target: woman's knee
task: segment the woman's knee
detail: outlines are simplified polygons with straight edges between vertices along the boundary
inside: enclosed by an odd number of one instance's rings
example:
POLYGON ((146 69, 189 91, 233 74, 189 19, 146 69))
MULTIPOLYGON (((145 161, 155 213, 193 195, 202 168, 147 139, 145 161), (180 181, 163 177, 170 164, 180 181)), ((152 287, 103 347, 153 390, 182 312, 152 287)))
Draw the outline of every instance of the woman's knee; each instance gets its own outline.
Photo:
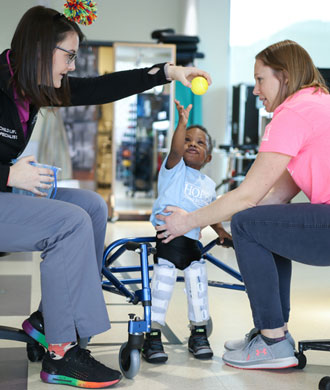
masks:
POLYGON ((93 239, 93 231, 91 218, 85 210, 73 204, 57 202, 59 206, 53 209, 54 214, 52 218, 49 218, 48 222, 44 224, 44 230, 43 234, 46 239, 40 240, 37 245, 37 249, 44 252, 42 257, 44 258, 49 248, 53 248, 55 243, 65 241, 70 243, 75 237, 79 237, 79 241, 85 243, 92 239, 93 239))
POLYGON ((233 215, 231 222, 231 230, 232 236, 234 240, 239 236, 246 236, 250 234, 251 230, 253 230, 255 223, 254 223, 256 219, 257 207, 253 207, 239 212, 233 215))
POLYGON ((91 210, 91 214, 97 213, 95 214, 97 214, 99 218, 103 218, 107 221, 108 213, 108 206, 107 204, 101 195, 93 191, 89 191, 88 196, 88 201, 90 205, 91 210))
POLYGON ((65 205, 65 216, 63 226, 64 227, 66 226, 67 230, 87 230, 92 229, 92 223, 90 215, 82 208, 78 206, 70 204, 65 205))
POLYGON ((241 229, 243 225, 246 220, 246 211, 248 210, 243 210, 233 215, 231 221, 231 232, 241 230, 241 229))
POLYGON ((82 189, 73 189, 59 188, 57 199, 66 203, 74 204, 83 209, 93 218, 95 217, 98 219, 102 218, 103 219, 107 218, 108 214, 108 208, 106 203, 104 199, 99 194, 94 191, 82 189))
POLYGON ((101 213, 107 218, 109 213, 108 206, 106 202, 101 195, 97 194, 98 200, 98 206, 100 210, 101 213))

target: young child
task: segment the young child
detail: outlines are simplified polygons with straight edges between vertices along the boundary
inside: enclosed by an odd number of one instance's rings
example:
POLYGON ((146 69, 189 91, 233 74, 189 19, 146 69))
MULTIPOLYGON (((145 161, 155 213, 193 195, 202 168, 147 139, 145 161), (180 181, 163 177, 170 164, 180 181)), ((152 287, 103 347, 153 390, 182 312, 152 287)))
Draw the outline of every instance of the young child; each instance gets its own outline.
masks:
MULTIPOLYGON (((177 277, 177 269, 183 269, 188 303, 188 316, 190 321, 191 333, 188 345, 189 351, 198 359, 212 359, 213 353, 208 341, 206 331, 206 325, 209 319, 208 294, 207 290, 208 284, 205 261, 201 257, 201 253, 198 243, 201 229, 197 228, 165 245, 158 237, 156 244, 157 249, 151 287, 152 295, 151 317, 152 323, 152 330, 146 336, 142 351, 142 355, 148 363, 164 363, 168 357, 164 350, 161 340, 161 327, 165 325, 165 319, 168 306, 177 277)), ((162 212, 169 205, 177 206, 188 211, 192 211, 209 204, 216 199, 215 183, 208 177, 200 172, 201 168, 211 160, 212 144, 211 138, 206 129, 199 125, 193 125, 186 128, 192 104, 185 109, 179 102, 175 101, 179 116, 179 122, 173 137, 170 152, 164 161, 160 170, 158 184, 158 191, 159 195, 154 205, 150 221, 155 225, 163 224, 154 217, 162 212)), ((222 223, 211 226, 219 236, 221 240, 232 237, 223 228, 222 223)))

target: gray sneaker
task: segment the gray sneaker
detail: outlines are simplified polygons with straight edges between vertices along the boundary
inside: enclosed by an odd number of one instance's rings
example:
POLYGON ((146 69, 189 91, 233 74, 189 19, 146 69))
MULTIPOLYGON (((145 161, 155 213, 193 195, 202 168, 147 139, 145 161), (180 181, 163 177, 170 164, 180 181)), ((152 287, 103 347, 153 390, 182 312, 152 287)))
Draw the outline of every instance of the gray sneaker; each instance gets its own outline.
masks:
POLYGON ((233 351, 243 349, 254 337, 260 333, 258 329, 257 328, 253 328, 246 334, 245 335, 243 339, 241 339, 229 340, 224 343, 224 346, 227 351, 233 351))
MULTIPOLYGON (((224 346, 227 351, 233 351, 245 348, 245 347, 256 335, 260 334, 260 331, 256 328, 252 328, 249 333, 247 333, 243 339, 229 340, 224 343, 224 346)), ((288 331, 285 335, 287 340, 288 340, 295 350, 295 342, 293 338, 289 332, 288 331)))
POLYGON ((238 350, 225 352, 222 358, 227 365, 243 369, 281 369, 298 366, 298 361, 294 354, 294 350, 290 342, 286 339, 272 345, 267 345, 266 343, 259 334, 252 339, 246 346, 245 348, 238 350))

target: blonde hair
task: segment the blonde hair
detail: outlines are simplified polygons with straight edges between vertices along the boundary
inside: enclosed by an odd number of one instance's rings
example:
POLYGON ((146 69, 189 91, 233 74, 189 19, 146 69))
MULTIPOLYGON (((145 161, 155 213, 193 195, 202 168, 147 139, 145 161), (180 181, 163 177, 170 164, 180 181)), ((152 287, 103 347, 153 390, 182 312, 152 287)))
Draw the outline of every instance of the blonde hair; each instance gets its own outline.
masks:
POLYGON ((311 87, 315 87, 315 92, 320 90, 328 95, 329 92, 324 79, 316 67, 307 51, 301 46, 295 42, 290 40, 284 40, 269 46, 260 52, 255 57, 256 60, 261 60, 263 64, 273 69, 275 76, 280 82, 280 90, 277 99, 277 105, 281 104, 285 99, 301 89, 311 87))

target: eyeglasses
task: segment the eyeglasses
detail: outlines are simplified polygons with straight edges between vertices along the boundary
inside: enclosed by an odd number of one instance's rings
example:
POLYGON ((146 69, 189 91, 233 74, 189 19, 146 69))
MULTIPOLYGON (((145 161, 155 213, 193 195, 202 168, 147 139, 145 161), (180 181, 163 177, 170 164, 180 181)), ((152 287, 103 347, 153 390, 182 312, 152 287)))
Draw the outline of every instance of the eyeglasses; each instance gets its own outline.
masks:
POLYGON ((77 57, 77 53, 74 53, 58 46, 55 47, 55 48, 65 52, 69 54, 68 58, 67 56, 66 64, 69 65, 75 61, 77 57))

